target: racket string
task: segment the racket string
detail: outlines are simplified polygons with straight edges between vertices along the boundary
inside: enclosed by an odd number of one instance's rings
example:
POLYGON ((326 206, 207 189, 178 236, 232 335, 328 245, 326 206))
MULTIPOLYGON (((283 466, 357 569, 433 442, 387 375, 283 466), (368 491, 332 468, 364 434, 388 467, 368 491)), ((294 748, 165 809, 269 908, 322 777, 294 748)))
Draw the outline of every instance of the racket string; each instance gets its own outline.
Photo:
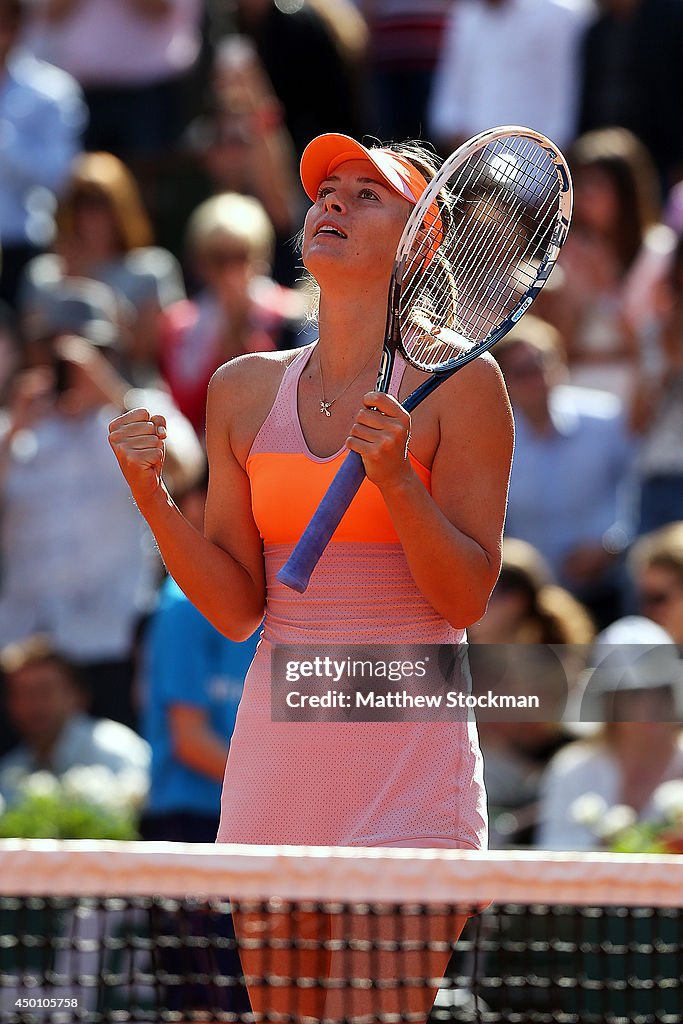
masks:
MULTIPOLYGON (((491 263, 495 260, 496 274, 492 281, 498 280, 496 299, 498 307, 504 306, 503 293, 511 279, 512 287, 507 288, 509 308, 506 312, 511 310, 520 296, 532 285, 537 273, 530 260, 537 251, 537 241, 552 223, 554 212, 551 208, 545 217, 538 223, 534 232, 522 245, 515 236, 519 234, 519 226, 514 220, 514 215, 517 211, 513 208, 509 224, 505 233, 496 235, 491 231, 491 263), (507 277, 502 271, 500 256, 505 251, 507 277), (526 277, 526 281, 519 279, 526 277)), ((479 274, 480 284, 478 289, 474 289, 470 304, 476 307, 483 297, 483 292, 492 282, 491 274, 479 274)), ((472 254, 470 262, 464 269, 464 278, 470 269, 472 263, 483 256, 480 251, 472 254)), ((500 309, 497 307, 495 316, 489 318, 488 322, 492 328, 500 321, 500 309)), ((517 204, 517 210, 521 211, 523 206, 521 202, 517 204)))
POLYGON ((532 285, 550 245, 553 228, 558 216, 560 185, 552 157, 534 140, 525 138, 515 151, 506 137, 481 149, 446 187, 445 205, 449 215, 439 223, 440 245, 434 246, 436 230, 417 231, 404 270, 405 287, 400 302, 400 318, 406 355, 425 366, 445 363, 462 353, 463 347, 481 344, 532 285), (459 329, 450 337, 438 337, 444 328, 452 331, 455 322, 459 329), (454 274, 448 271, 449 256, 454 264, 454 274), (492 178, 498 182, 493 190, 489 184, 492 178))
MULTIPOLYGON (((470 265, 475 259, 481 259, 485 247, 493 248, 496 240, 494 232, 490 231, 491 225, 487 218, 479 218, 478 231, 475 230, 474 237, 470 232, 470 238, 466 239, 472 252, 469 261, 470 265), (491 235, 491 240, 488 239, 487 235, 491 235)), ((448 300, 447 305, 451 310, 448 319, 452 318, 452 308, 454 304, 454 298, 453 279, 449 279, 447 292, 445 296, 443 287, 436 297, 441 305, 437 305, 436 312, 440 314, 443 321, 444 305, 444 299, 448 300)), ((476 166, 471 166, 470 171, 465 181, 466 185, 470 185, 475 172, 480 172, 476 166)), ((434 311, 434 304, 435 294, 432 288, 430 305, 434 311)), ((499 199, 504 189, 500 188, 498 191, 499 195, 493 195, 494 202, 499 199)), ((458 183, 461 193, 464 188, 460 180, 458 183)), ((415 297, 409 294, 408 301, 412 301, 415 297)), ((467 271, 469 269, 466 264, 463 270, 467 271)), ((461 277, 466 278, 466 274, 461 273, 461 277)), ((484 196, 483 198, 488 201, 490 197, 484 196)), ((486 284, 484 275, 480 275, 486 284)), ((472 161, 472 165, 476 165, 476 161, 472 161)), ((462 238, 457 240, 462 244, 462 238)), ((493 205, 489 201, 489 206, 493 205)))
MULTIPOLYGON (((476 259, 480 259, 483 254, 482 250, 487 244, 487 236, 492 235, 489 244, 489 248, 495 245, 496 238, 495 233, 497 226, 495 222, 495 217, 491 218, 486 215, 482 217, 479 211, 478 217, 479 227, 478 234, 476 229, 474 235, 470 232, 470 237, 464 240, 469 243, 470 253, 470 258, 463 266, 461 260, 461 270, 460 277, 466 279, 471 264, 476 259), (477 246, 477 233, 479 243, 477 246), (493 225, 490 220, 494 220, 493 225)), ((472 202, 476 202, 481 212, 483 203, 490 209, 496 209, 496 206, 504 196, 505 188, 507 183, 504 178, 497 192, 477 196, 476 188, 473 192, 472 202)), ((474 172, 478 171, 481 178, 480 168, 475 167, 471 168, 470 172, 465 180, 465 185, 470 187, 474 172)), ((517 245, 517 257, 516 261, 518 268, 522 261, 522 254, 521 247, 517 245)), ((508 240, 513 237, 513 233, 518 229, 513 223, 512 230, 508 231, 507 236, 508 240)), ((533 237, 530 244, 527 248, 533 247, 533 237)), ((463 187, 461 182, 458 182, 461 192, 463 187)), ((517 208, 520 209, 522 204, 517 202, 517 208)), ((532 177, 527 173, 525 173, 525 178, 532 177)), ((463 239, 457 240, 462 244, 463 239)), ((512 218, 508 218, 509 223, 512 218)), ((526 156, 526 153, 521 154, 526 156)))
MULTIPOLYGON (((507 260, 508 264, 515 264, 518 272, 523 261, 523 250, 518 242, 515 247, 516 251, 512 252, 510 243, 519 229, 522 219, 520 212, 523 208, 528 211, 528 204, 518 199, 514 201, 507 220, 507 231, 501 237, 495 216, 489 219, 487 215, 490 209, 499 212, 499 206, 504 199, 510 207, 510 196, 505 191, 507 183, 504 179, 498 190, 490 195, 485 194, 480 198, 485 205, 483 222, 484 226, 479 232, 479 244, 477 244, 477 237, 461 240, 459 244, 468 243, 471 250, 469 260, 459 262, 462 269, 459 276, 466 286, 473 262, 481 261, 485 255, 490 265, 492 253, 498 261, 498 252, 504 250, 508 253, 507 260), (488 252, 482 251, 488 246, 488 252)), ((484 288, 491 284, 492 276, 490 272, 479 274, 480 284, 479 290, 475 290, 469 301, 469 305, 477 306, 481 299, 484 288)), ((500 291, 503 280, 499 261, 496 265, 500 291)), ((525 250, 533 250, 535 235, 526 242, 525 250)), ((493 327, 500 319, 499 315, 488 320, 493 327)), ((518 285, 513 291, 519 291, 518 285)))

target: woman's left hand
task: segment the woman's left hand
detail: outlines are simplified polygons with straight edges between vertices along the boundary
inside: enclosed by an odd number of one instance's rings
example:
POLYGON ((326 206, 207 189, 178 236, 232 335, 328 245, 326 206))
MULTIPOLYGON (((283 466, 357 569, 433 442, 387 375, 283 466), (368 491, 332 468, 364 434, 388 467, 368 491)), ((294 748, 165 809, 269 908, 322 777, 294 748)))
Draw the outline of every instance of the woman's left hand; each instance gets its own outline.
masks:
POLYGON ((372 390, 363 397, 363 407, 358 414, 346 443, 348 448, 357 452, 363 459, 367 477, 382 490, 398 486, 407 481, 412 474, 412 468, 408 458, 408 447, 410 439, 411 416, 393 396, 372 390))

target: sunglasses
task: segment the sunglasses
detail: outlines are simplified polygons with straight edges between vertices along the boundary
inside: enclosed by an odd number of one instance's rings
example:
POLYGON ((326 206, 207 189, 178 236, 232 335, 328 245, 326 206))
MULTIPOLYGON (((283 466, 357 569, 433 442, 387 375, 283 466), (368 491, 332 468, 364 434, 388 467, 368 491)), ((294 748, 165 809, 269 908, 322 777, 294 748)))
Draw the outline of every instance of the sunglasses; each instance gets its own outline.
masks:
POLYGON ((641 591, 639 594, 639 600, 642 608, 653 608, 660 607, 670 602, 677 595, 674 590, 654 590, 650 591, 641 591))
POLYGON ((75 207, 79 209, 100 209, 109 208, 110 204, 108 199, 103 193, 92 191, 84 191, 76 194, 73 201, 75 207))
POLYGON ((250 259, 250 254, 245 250, 229 250, 219 250, 209 251, 205 253, 204 258, 205 262, 216 269, 223 269, 229 267, 234 267, 248 263, 250 259))

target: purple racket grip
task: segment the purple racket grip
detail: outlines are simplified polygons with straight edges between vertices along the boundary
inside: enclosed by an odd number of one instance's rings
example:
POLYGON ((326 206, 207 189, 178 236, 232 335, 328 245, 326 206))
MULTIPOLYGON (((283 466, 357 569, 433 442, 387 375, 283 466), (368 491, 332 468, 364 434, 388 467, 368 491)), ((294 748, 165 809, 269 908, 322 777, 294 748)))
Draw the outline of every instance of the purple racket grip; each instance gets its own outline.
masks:
POLYGON ((292 553, 277 575, 278 580, 299 593, 305 593, 312 574, 319 560, 361 485, 365 477, 365 468, 361 457, 358 453, 350 451, 335 476, 329 488, 292 553))

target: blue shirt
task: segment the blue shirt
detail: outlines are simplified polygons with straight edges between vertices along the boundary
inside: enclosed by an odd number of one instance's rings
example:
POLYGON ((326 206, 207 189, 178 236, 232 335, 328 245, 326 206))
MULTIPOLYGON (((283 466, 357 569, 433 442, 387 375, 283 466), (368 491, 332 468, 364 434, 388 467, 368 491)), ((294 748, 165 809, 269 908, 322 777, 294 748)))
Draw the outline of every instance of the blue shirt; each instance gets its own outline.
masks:
POLYGON ((607 531, 616 527, 626 540, 632 531, 630 482, 636 447, 625 421, 620 400, 614 395, 582 387, 558 386, 552 389, 550 397, 551 431, 546 434, 537 434, 519 409, 513 409, 516 435, 505 534, 529 542, 543 554, 561 583, 565 582, 561 570, 564 559, 579 543, 601 543, 607 531))
POLYGON ((183 811, 219 816, 221 783, 202 774, 181 763, 173 752, 168 713, 170 706, 180 704, 203 709, 213 732, 227 744, 232 734, 245 676, 255 652, 260 630, 240 644, 224 637, 196 609, 170 577, 162 586, 158 607, 151 622, 146 641, 147 670, 143 732, 152 749, 151 787, 147 810, 150 815, 183 811))
POLYGON ((45 248, 53 239, 54 193, 58 192, 68 177, 73 159, 80 150, 80 136, 85 127, 87 112, 80 88, 74 79, 63 71, 35 58, 28 52, 18 49, 11 53, 5 68, 0 68, 0 241, 4 246, 29 245, 45 248))

